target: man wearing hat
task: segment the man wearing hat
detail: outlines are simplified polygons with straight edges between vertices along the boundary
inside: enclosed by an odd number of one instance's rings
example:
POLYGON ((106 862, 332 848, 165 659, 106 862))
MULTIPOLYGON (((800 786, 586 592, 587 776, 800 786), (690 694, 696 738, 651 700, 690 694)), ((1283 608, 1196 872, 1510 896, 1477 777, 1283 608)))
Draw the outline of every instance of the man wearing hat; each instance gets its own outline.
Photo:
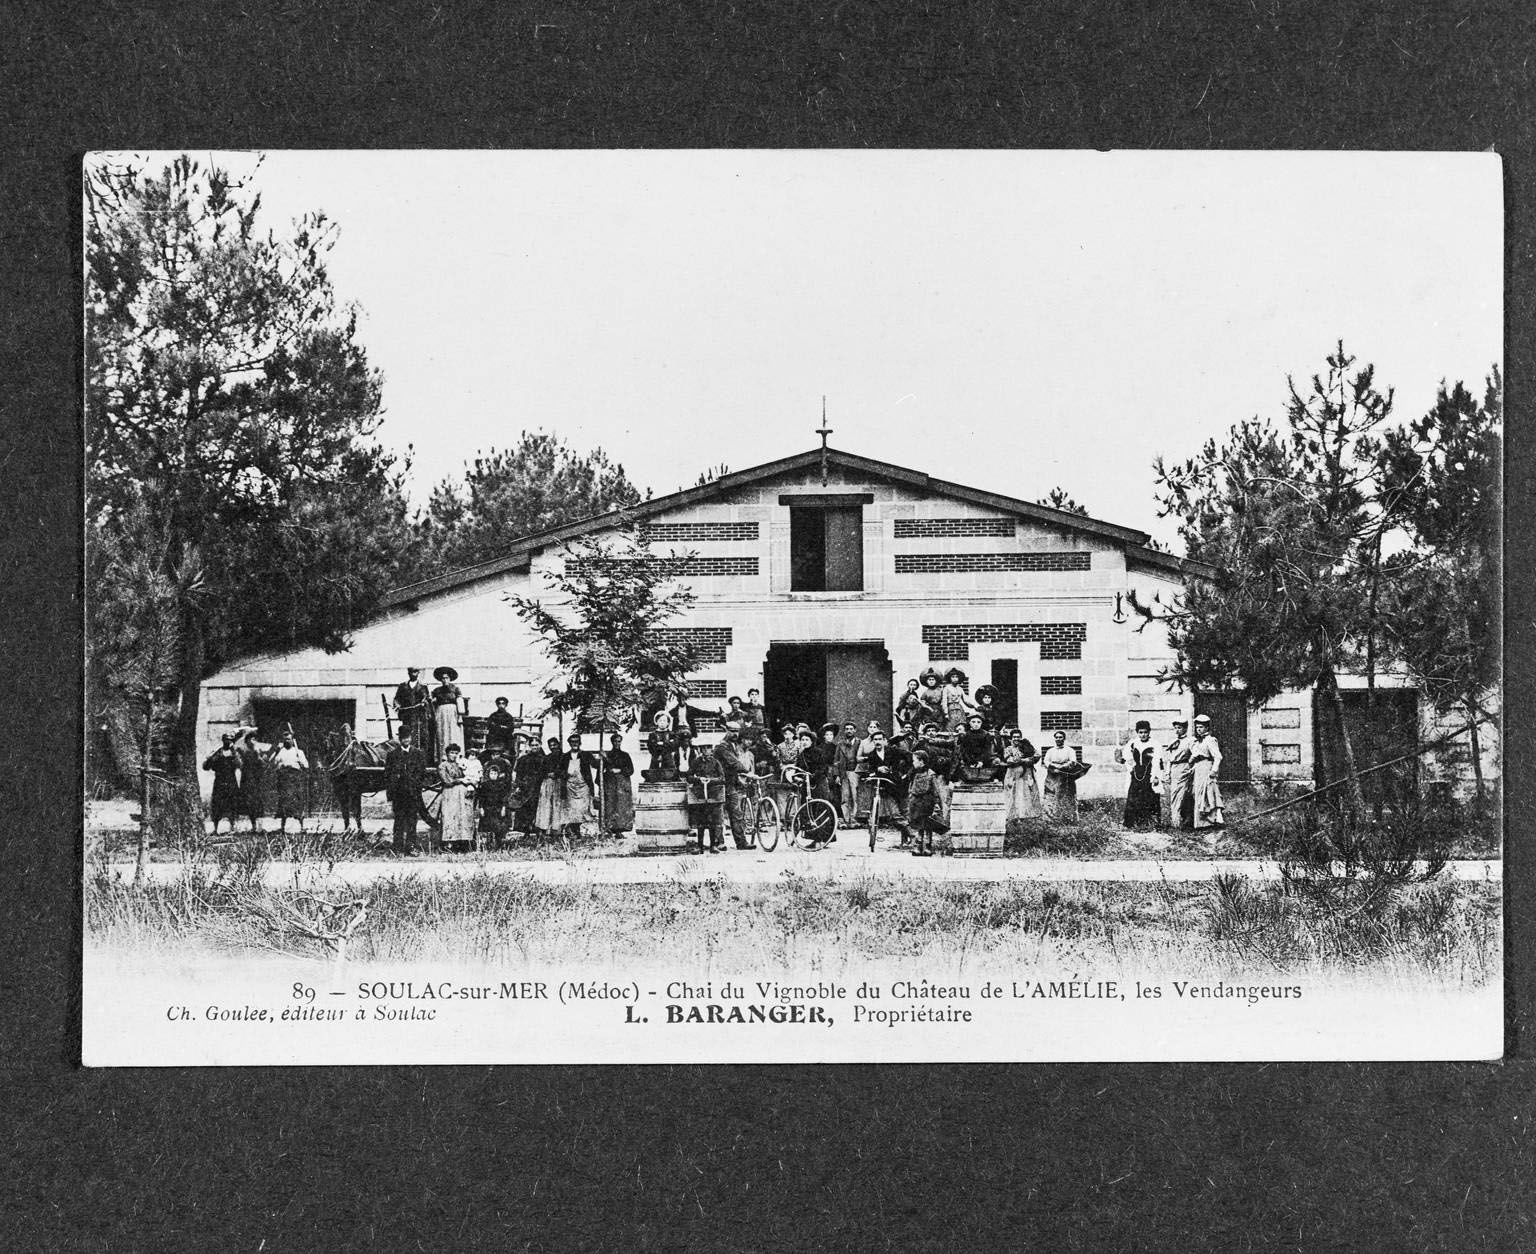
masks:
POLYGON ((446 752, 446 747, 451 744, 463 745, 460 707, 461 693, 455 682, 459 674, 452 666, 438 666, 433 673, 440 685, 432 690, 431 697, 434 718, 435 748, 440 755, 446 752))
POLYGON ((512 794, 509 799, 513 828, 525 835, 533 835, 540 789, 544 772, 544 757, 535 740, 529 733, 520 730, 514 732, 512 740, 514 753, 512 794))
POLYGON ((897 726, 886 747, 886 761, 890 771, 891 785, 886 794, 895 805, 896 824, 901 832, 901 845, 906 846, 913 835, 907 817, 909 790, 915 771, 911 734, 907 726, 897 726))
POLYGON ((485 750, 489 753, 510 753, 514 735, 518 726, 518 720, 511 715, 508 708, 509 704, 507 697, 496 697, 495 702, 495 710, 486 718, 486 733, 485 750))
POLYGON ((700 853, 719 853, 723 851, 722 804, 696 799, 708 796, 708 780, 721 781, 725 773, 715 754, 705 749, 694 750, 692 746, 692 732, 685 727, 676 732, 678 768, 689 781, 688 796, 689 827, 698 833, 700 853))
POLYGON ((734 842, 738 849, 746 849, 747 808, 749 795, 746 779, 754 774, 755 764, 751 751, 743 742, 738 731, 728 725, 713 753, 721 768, 725 783, 725 803, 734 842))
POLYGON ((1164 754, 1167 772, 1165 790, 1169 806, 1168 822, 1170 827, 1188 831, 1194 828, 1193 764, 1191 760, 1192 741, 1188 734, 1188 721, 1176 718, 1172 723, 1175 738, 1167 744, 1164 754))
POLYGON ((412 741, 420 747, 428 737, 426 731, 430 706, 429 689, 418 680, 421 672, 419 667, 408 667, 408 679, 399 685, 394 693, 393 707, 401 734, 409 731, 412 741))
POLYGON ((395 852, 407 856, 416 856, 415 840, 418 818, 422 816, 422 795, 426 766, 425 754, 416 746, 411 732, 403 727, 398 737, 398 746, 389 750, 385 760, 385 793, 391 805, 393 820, 393 847, 395 852))

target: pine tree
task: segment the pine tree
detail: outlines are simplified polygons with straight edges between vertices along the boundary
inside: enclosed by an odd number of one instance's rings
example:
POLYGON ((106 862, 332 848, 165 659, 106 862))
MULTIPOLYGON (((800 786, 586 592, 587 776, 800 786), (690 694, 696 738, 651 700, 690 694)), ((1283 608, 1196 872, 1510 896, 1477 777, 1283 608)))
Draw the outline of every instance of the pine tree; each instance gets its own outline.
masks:
POLYGON ((1392 503, 1406 542, 1383 562, 1385 628, 1390 655, 1408 665, 1434 708, 1443 714, 1458 710, 1465 718, 1478 797, 1484 797, 1480 727, 1495 717, 1487 698, 1500 682, 1500 518, 1502 379, 1495 367, 1480 405, 1461 382, 1439 389, 1435 405, 1418 420, 1387 435, 1376 459, 1380 494, 1392 503))
POLYGON ((643 498, 621 467, 600 448, 583 456, 554 434, 525 431, 511 448, 477 454, 459 479, 445 478, 434 487, 424 515, 418 519, 412 575, 418 579, 494 559, 520 538, 639 503, 643 498))
POLYGON ((154 613, 172 615, 175 644, 168 763, 188 784, 195 779, 199 690, 203 679, 232 657, 260 649, 306 646, 340 649, 391 583, 406 540, 402 469, 374 444, 382 384, 356 337, 357 310, 337 303, 324 263, 337 231, 320 213, 304 217, 283 237, 259 227, 260 200, 251 180, 180 157, 158 175, 109 161, 87 165, 85 188, 86 264, 87 543, 92 555, 88 639, 107 664, 90 667, 106 688, 91 695, 94 704, 110 703, 136 671, 125 631, 150 608, 138 602, 153 572, 154 613))
POLYGON ((1373 367, 1355 369, 1341 342, 1304 394, 1291 379, 1285 418, 1279 425, 1253 418, 1234 427, 1224 441, 1208 441, 1199 455, 1173 467, 1159 459, 1156 468, 1162 514, 1177 516, 1188 557, 1217 568, 1214 578, 1190 578, 1177 611, 1169 616, 1169 636, 1179 660, 1165 678, 1191 688, 1217 688, 1240 682, 1251 705, 1261 705, 1288 689, 1315 687, 1331 718, 1342 752, 1348 804, 1357 815, 1365 809, 1355 751, 1346 722, 1337 675, 1366 663, 1380 632, 1381 541, 1394 519, 1375 489, 1374 467, 1393 400, 1375 388, 1373 367))

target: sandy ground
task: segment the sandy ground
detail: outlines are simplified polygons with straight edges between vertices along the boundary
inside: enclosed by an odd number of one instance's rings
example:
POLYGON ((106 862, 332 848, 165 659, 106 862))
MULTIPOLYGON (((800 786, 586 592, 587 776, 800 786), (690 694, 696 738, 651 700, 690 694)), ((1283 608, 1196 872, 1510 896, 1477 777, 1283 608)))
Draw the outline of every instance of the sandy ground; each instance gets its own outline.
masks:
MULTIPOLYGON (((781 847, 772 853, 732 850, 717 856, 582 857, 517 860, 478 858, 471 855, 428 858, 327 862, 273 861, 263 866, 263 878, 271 887, 318 880, 357 885, 403 876, 448 879, 481 875, 516 875, 551 884, 633 884, 706 882, 767 883, 787 875, 836 880, 858 880, 869 876, 977 882, 1035 881, 1052 882, 1087 881, 1198 882, 1231 872, 1257 881, 1281 878, 1278 862, 1252 859, 1169 859, 1085 860, 1069 858, 1009 858, 965 856, 914 858, 884 835, 874 853, 851 832, 829 849, 812 853, 781 847)), ((1466 860, 1449 863, 1442 875, 1461 880, 1500 882, 1503 873, 1500 861, 1466 860)), ((182 871, 178 862, 149 863, 147 874, 157 881, 173 881, 182 871)), ((117 869, 126 879, 132 875, 132 865, 119 863, 117 869)))

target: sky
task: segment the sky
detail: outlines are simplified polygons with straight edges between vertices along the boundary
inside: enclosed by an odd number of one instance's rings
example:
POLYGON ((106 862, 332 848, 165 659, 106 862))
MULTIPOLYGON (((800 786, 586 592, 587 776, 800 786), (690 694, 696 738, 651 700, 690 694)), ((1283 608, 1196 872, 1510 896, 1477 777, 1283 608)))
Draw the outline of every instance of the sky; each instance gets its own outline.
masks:
MULTIPOLYGON (((1097 517, 1173 540, 1174 524, 1157 516, 1153 458, 1183 459, 1242 419, 1283 414, 1289 374, 1305 382, 1339 340, 1395 391, 1400 419, 1425 412, 1441 379, 1480 384, 1502 353, 1502 171, 1494 154, 726 151, 717 152, 267 152, 256 176, 269 225, 322 209, 341 231, 328 265, 338 295, 361 306, 359 338, 384 377, 384 444, 413 451, 416 500, 481 450, 510 445, 524 428, 556 431, 580 451, 602 446, 641 488, 672 492, 720 462, 738 470, 816 447, 825 395, 831 446, 1032 501, 1059 485, 1097 517)), ((250 170, 250 154, 193 154, 250 170)))

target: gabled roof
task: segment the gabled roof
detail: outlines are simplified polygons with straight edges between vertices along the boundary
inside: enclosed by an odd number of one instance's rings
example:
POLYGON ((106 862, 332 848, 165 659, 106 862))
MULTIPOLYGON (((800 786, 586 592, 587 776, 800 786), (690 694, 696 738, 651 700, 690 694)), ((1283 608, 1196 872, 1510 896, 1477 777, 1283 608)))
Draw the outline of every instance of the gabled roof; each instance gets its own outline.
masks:
MULTIPOLYGON (((426 597, 506 573, 527 570, 536 552, 617 525, 624 516, 636 521, 712 499, 766 480, 821 466, 822 450, 818 449, 725 475, 708 483, 643 501, 620 511, 609 511, 518 539, 498 558, 403 586, 381 600, 381 609, 411 603, 426 597)), ((1145 547, 1151 537, 1146 532, 1101 521, 1089 517, 931 477, 925 473, 830 448, 826 452, 827 465, 855 474, 893 481, 921 492, 966 501, 1041 523, 1109 539, 1125 545, 1139 559, 1174 569, 1183 569, 1182 560, 1145 547)))

